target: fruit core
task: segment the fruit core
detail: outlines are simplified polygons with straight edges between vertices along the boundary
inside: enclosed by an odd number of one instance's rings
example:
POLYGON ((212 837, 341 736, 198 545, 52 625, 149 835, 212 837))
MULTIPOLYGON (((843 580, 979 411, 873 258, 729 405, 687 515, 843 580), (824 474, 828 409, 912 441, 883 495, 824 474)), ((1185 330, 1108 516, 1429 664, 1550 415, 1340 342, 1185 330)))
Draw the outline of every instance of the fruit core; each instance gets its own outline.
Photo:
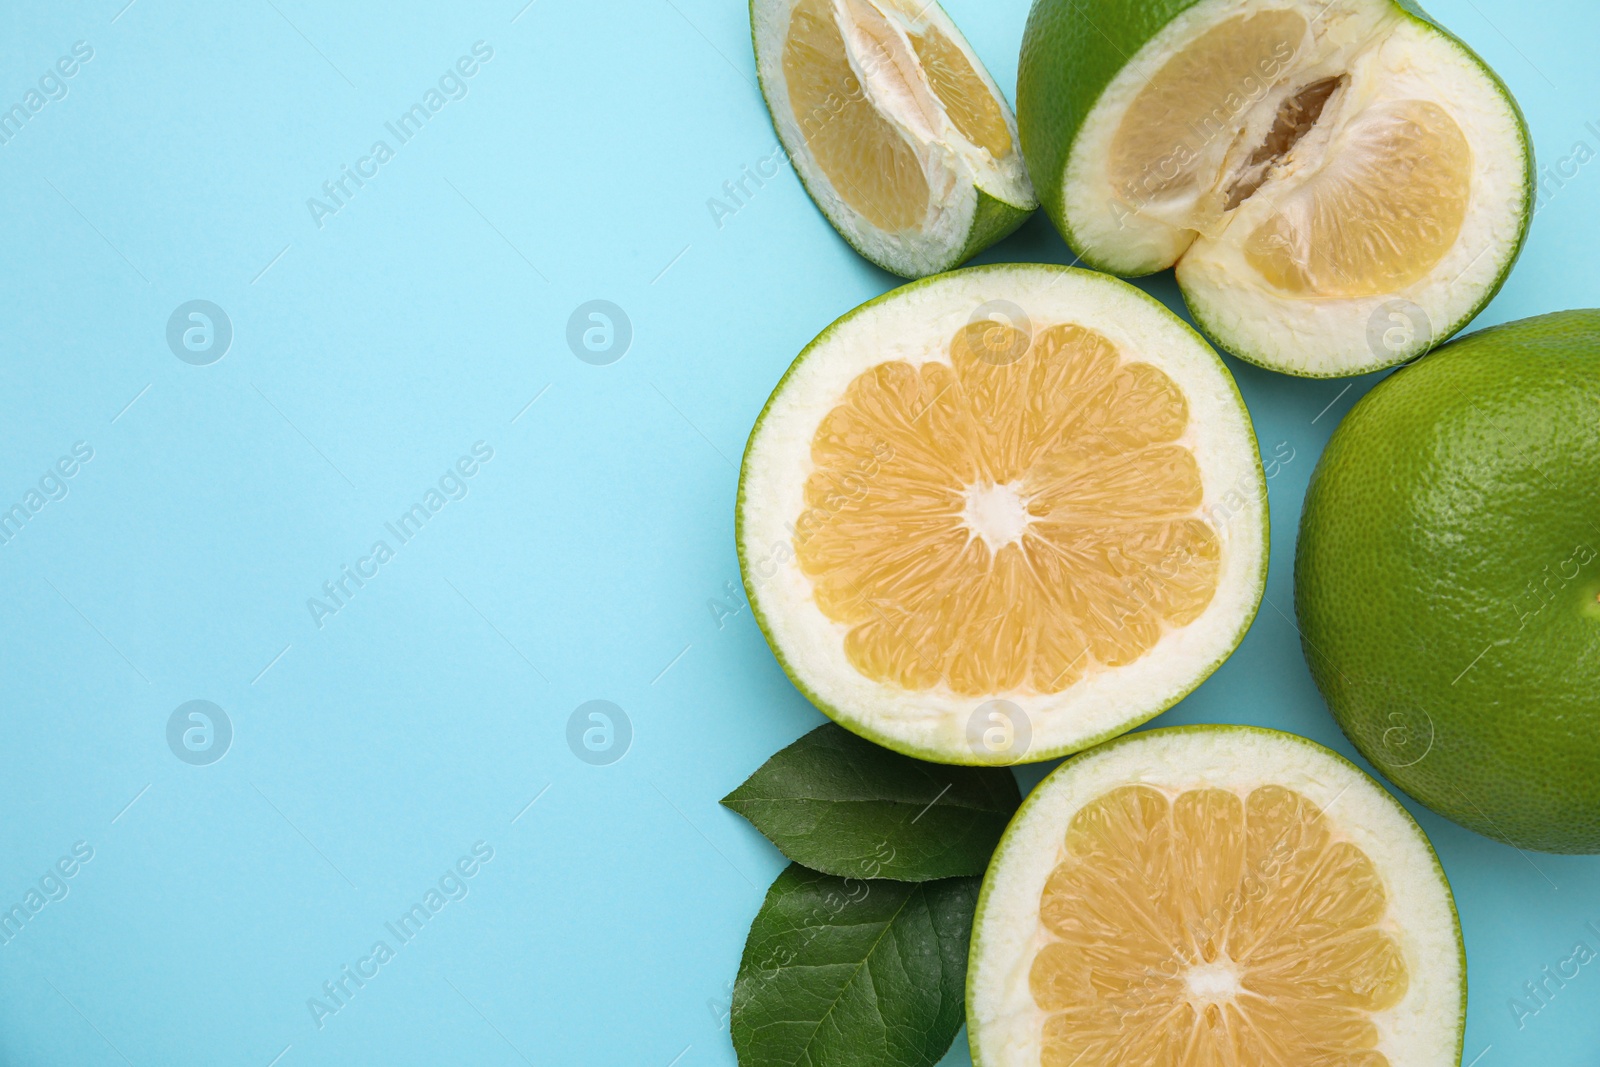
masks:
POLYGON ((1332 95, 1348 83, 1347 75, 1322 79, 1283 99, 1267 137, 1247 159, 1244 170, 1236 177, 1229 193, 1225 210, 1231 211, 1261 188, 1270 174, 1272 167, 1286 158, 1292 150, 1315 126, 1332 95))
POLYGON ((1018 484, 994 485, 980 482, 968 487, 965 492, 965 506, 961 517, 974 536, 981 538, 992 552, 1021 541, 1032 518, 1018 484))
POLYGON ((795 555, 821 612, 840 627, 849 662, 867 678, 917 692, 942 687, 962 696, 1061 692, 1099 668, 1127 665, 1148 654, 1167 633, 1194 623, 1211 603, 1220 577, 1221 542, 1202 509, 1206 493, 1190 441, 1188 400, 1174 381, 1155 365, 1130 357, 1102 333, 1066 322, 1029 332, 984 319, 957 330, 945 350, 920 363, 894 358, 871 366, 853 380, 814 433, 803 509, 793 521, 795 555))
POLYGON ((1184 983, 1190 1000, 1200 1002, 1229 1000, 1243 992, 1239 968, 1230 961, 1217 961, 1192 965, 1184 972, 1184 983))
POLYGON ((1230 17, 1190 41, 1153 73, 1124 115, 1112 141, 1109 172, 1113 193, 1124 209, 1148 215, 1200 236, 1238 242, 1250 267, 1278 293, 1298 297, 1363 297, 1393 292, 1426 278, 1455 244, 1465 220, 1474 171, 1472 150, 1456 119, 1436 101, 1384 95, 1365 56, 1384 42, 1389 22, 1370 28, 1369 40, 1332 71, 1332 46, 1318 42, 1316 22, 1291 8, 1230 17), (1259 197, 1269 210, 1240 212, 1259 197), (1241 213, 1243 233, 1227 232, 1241 213))

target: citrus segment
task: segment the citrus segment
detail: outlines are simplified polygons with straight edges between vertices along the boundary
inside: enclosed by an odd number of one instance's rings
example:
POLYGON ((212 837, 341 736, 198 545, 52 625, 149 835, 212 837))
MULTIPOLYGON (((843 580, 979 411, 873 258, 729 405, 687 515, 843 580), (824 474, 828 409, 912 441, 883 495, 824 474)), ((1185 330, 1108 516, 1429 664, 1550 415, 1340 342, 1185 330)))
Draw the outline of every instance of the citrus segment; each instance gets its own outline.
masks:
POLYGON ((1467 215, 1472 179, 1472 150, 1456 121, 1440 106, 1430 101, 1407 100, 1365 113, 1351 129, 1345 149, 1324 171, 1278 201, 1276 214, 1252 232, 1245 245, 1247 259, 1273 286, 1298 296, 1367 297, 1402 289, 1426 277, 1455 245, 1467 215))
POLYGON ((1015 145, 1014 121, 1009 106, 956 26, 934 0, 750 0, 758 76, 778 135, 801 181, 825 216, 856 250, 885 269, 911 278, 950 269, 1015 230, 1038 205, 1025 164, 1015 145))
POLYGON ((998 159, 1005 158, 1013 151, 1012 138, 1000 106, 965 56, 938 28, 930 25, 925 31, 908 35, 930 85, 951 120, 963 136, 998 159))
POLYGON ((923 221, 930 189, 910 142, 870 103, 849 61, 844 40, 827 0, 800 0, 795 8, 783 52, 783 67, 789 88, 789 103, 809 150, 840 196, 877 227, 892 230, 907 229, 923 221))
POLYGON ((1186 625, 1202 613, 1217 588, 1219 551, 1214 529, 1196 515, 1204 495, 1198 465, 1180 440, 1189 422, 1185 397, 1169 377, 1149 363, 1123 358, 1105 335, 1073 324, 1052 325, 1013 359, 1023 339, 1007 324, 985 320, 961 328, 948 343, 949 363, 882 362, 859 375, 815 433, 804 515, 817 521, 796 527, 795 552, 825 615, 851 628, 845 644, 852 664, 868 677, 915 690, 940 684, 968 696, 1020 688, 1041 693, 1060 692, 1097 663, 1116 666, 1134 662, 1157 643, 1165 627, 1186 625), (861 477, 861 459, 876 456, 871 479, 861 477))
POLYGON ((1136 206, 1157 198, 1186 192, 1196 196, 1214 177, 1201 173, 1202 162, 1231 146, 1244 113, 1264 98, 1277 75, 1286 69, 1307 33, 1307 19, 1293 9, 1278 9, 1222 21, 1165 62, 1151 77, 1126 111, 1111 146, 1109 167, 1113 185, 1129 203, 1136 206))

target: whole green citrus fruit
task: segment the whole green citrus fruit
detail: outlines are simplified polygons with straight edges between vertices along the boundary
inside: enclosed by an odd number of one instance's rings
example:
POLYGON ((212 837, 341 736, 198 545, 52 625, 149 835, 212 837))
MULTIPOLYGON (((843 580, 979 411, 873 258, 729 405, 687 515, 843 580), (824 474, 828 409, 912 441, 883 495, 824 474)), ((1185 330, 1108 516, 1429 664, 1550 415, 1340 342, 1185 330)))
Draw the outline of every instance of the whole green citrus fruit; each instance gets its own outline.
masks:
POLYGON ((1304 508, 1296 564, 1296 606, 1311 674, 1347 736, 1390 780, 1427 806, 1460 824, 1518 847, 1561 853, 1600 853, 1600 310, 1563 312, 1485 330, 1448 345, 1385 380, 1355 407, 1335 433, 1313 477, 1304 508))

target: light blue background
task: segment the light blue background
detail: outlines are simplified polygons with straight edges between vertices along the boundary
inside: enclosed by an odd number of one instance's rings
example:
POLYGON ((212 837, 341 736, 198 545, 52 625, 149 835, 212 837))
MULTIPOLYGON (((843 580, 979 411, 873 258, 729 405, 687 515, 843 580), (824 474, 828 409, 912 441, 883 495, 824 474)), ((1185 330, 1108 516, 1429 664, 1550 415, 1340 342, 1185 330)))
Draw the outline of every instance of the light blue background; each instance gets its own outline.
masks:
MULTIPOLYGON (((745 609, 718 619, 738 576, 732 533, 736 464, 752 421, 792 355, 835 316, 896 284, 845 247, 786 169, 718 227, 706 202, 776 145, 754 82, 746 10, 734 0, 566 0, 324 5, 303 0, 11 2, 0 16, 0 102, 9 107, 80 39, 95 55, 0 151, 5 237, 0 253, 0 508, 9 507, 80 440, 95 456, 0 553, 1 904, 10 905, 81 839, 95 855, 0 953, 0 1062, 11 1065, 586 1063, 687 1067, 733 1064, 724 1013, 745 932, 781 857, 717 800, 772 752, 821 720, 784 679, 745 609), (320 630, 305 605, 478 440, 495 458, 320 630), (453 901, 319 1029, 306 1005, 478 841, 495 853, 453 901), (231 752, 210 767, 180 763, 164 740, 168 715, 191 698, 216 701, 235 726, 231 752), (565 742, 568 715, 591 698, 616 701, 633 721, 632 751, 610 767, 581 763, 565 742), (569 314, 597 297, 622 305, 636 330, 628 355, 610 367, 581 363, 564 341, 569 314), (192 367, 166 348, 167 316, 191 298, 225 307, 236 335, 220 363, 192 367), (407 145, 384 130, 480 39, 494 55, 407 145), (320 229, 305 202, 382 137, 397 154, 320 229)), ((1600 923, 1600 860, 1521 855, 1418 810, 1456 888, 1471 962, 1468 1062, 1593 1067, 1600 1044, 1600 962, 1588 966, 1519 1031, 1507 1003, 1600 923)), ((1330 431, 1370 383, 1300 381, 1233 363, 1266 453, 1285 441, 1296 457, 1270 481, 1274 542, 1267 601, 1238 655, 1160 724, 1237 721, 1291 729, 1350 753, 1310 683, 1291 621, 1293 538, 1304 487, 1330 431)), ((1600 10, 1582 1, 1435 0, 1433 12, 1491 60, 1520 97, 1546 165, 1600 139, 1600 10)), ((1599 302, 1600 165, 1549 189, 1521 265, 1483 323, 1599 302)), ((1012 86, 1026 0, 951 0, 947 5, 1001 84, 1012 86)), ((1069 261, 1042 216, 982 259, 1069 261)), ((1177 307, 1169 277, 1147 287, 1177 307)))

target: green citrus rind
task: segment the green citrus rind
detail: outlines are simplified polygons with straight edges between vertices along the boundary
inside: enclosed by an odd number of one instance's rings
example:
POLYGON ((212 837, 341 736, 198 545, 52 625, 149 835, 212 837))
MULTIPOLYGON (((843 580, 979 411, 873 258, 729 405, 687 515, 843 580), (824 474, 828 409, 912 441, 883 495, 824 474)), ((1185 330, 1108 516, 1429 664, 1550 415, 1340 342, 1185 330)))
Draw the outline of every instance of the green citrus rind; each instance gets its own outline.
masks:
MULTIPOLYGON (((1203 0, 1150 0, 1133 4, 1108 0, 1035 0, 1026 23, 1018 68, 1017 101, 1018 129, 1036 196, 1067 244, 1086 266, 1109 273, 1119 273, 1074 233, 1065 210, 1063 187, 1070 151, 1080 129, 1108 86, 1129 60, 1174 19, 1203 0)), ((1125 277, 1138 277, 1164 268, 1157 268, 1125 277)))
POLYGON ((1296 609, 1311 675, 1346 736, 1392 783, 1429 808, 1470 829, 1520 848, 1556 853, 1600 853, 1600 588, 1600 508, 1593 491, 1600 468, 1600 310, 1563 312, 1487 329, 1454 341, 1384 380, 1355 406, 1334 433, 1308 485, 1296 556, 1296 609))

